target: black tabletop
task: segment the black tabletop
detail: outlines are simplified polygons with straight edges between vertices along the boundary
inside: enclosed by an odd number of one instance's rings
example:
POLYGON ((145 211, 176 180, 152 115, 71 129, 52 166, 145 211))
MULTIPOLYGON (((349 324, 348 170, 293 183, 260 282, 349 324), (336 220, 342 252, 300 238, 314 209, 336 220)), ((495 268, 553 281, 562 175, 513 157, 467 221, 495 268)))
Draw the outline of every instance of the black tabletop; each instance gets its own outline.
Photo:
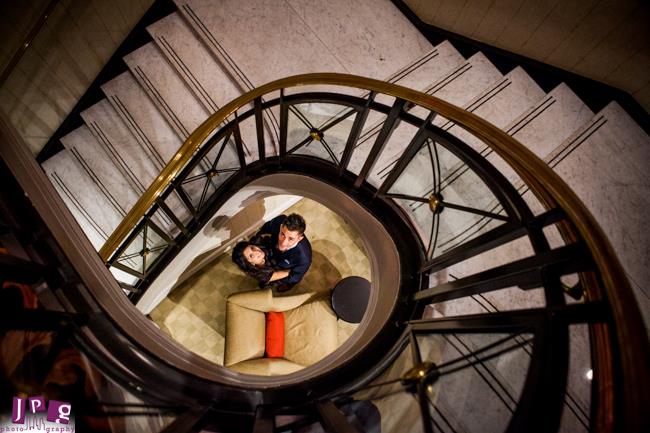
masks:
POLYGON ((332 307, 340 319, 352 323, 359 323, 363 317, 367 307, 370 293, 370 282, 364 278, 356 276, 351 276, 343 279, 333 288, 331 299, 332 307))

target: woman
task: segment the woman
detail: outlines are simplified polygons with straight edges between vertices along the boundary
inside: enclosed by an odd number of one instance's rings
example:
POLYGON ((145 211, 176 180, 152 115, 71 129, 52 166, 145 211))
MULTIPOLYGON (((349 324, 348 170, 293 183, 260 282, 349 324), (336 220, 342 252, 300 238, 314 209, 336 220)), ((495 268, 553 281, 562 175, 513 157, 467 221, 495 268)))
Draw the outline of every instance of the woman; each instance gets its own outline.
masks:
POLYGON ((245 273, 258 281, 260 287, 273 287, 278 284, 281 284, 281 279, 286 278, 289 274, 289 270, 276 269, 274 264, 270 258, 266 247, 244 241, 236 244, 232 253, 232 260, 245 273))

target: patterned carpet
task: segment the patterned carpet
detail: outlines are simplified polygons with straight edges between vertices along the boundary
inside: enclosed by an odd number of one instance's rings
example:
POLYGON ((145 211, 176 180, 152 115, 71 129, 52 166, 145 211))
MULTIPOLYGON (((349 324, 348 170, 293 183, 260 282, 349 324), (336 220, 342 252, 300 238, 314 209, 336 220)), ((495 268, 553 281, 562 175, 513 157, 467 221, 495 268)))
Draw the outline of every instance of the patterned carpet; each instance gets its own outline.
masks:
MULTIPOLYGON (((172 291, 169 296, 151 312, 150 316, 161 329, 188 349, 217 364, 223 365, 226 299, 231 293, 257 289, 256 281, 246 276, 233 264, 229 252, 218 257, 197 274, 172 291)), ((364 248, 360 239, 354 230, 339 216, 317 202, 307 199, 302 199, 286 211, 286 214, 294 212, 301 214, 307 222, 306 234, 312 244, 313 256, 312 265, 302 281, 289 294, 312 291, 328 291, 341 279, 348 276, 357 275, 370 280, 370 265, 364 248)), ((339 345, 343 343, 354 331, 358 325, 339 321, 339 345)))

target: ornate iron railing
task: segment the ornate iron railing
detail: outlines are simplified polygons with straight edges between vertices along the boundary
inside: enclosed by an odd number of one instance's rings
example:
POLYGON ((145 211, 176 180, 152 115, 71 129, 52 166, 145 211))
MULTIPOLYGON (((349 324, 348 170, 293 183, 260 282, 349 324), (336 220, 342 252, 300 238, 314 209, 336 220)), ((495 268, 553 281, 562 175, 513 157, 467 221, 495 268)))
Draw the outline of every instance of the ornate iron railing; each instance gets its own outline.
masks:
MULTIPOLYGON (((507 431, 554 431, 559 427, 567 386, 570 325, 589 324, 593 377, 589 431, 641 431, 647 418, 642 415, 648 388, 648 346, 643 324, 628 283, 612 249, 589 212, 555 173, 516 140, 482 119, 431 96, 388 83, 341 74, 309 74, 274 81, 239 97, 210 117, 187 140, 99 251, 105 262, 139 277, 142 290, 224 201, 228 195, 251 180, 274 172, 298 172, 329 181, 369 205, 376 201, 392 207, 417 235, 417 269, 412 277, 428 276, 522 238, 528 240, 533 254, 487 268, 460 279, 424 286, 404 299, 409 308, 464 298, 514 286, 522 290, 543 288, 545 307, 511 311, 398 322, 404 333, 379 363, 345 387, 341 382, 334 393, 307 399, 305 404, 314 406, 325 424, 336 427, 344 422, 335 407, 346 408, 354 401, 374 399, 365 391, 384 386, 384 379, 401 385, 397 391, 414 394, 426 432, 437 427, 430 386, 463 370, 483 364, 504 353, 521 350, 530 356, 518 396, 509 395, 514 402, 504 426, 507 431), (456 359, 436 359, 422 350, 424 338, 454 338, 459 334, 481 335, 474 344, 465 339, 469 354, 456 359), (502 159, 530 189, 539 202, 531 204, 513 187, 514 174, 507 176, 485 157, 492 153, 502 159), (481 143, 470 145, 439 126, 439 117, 452 122, 481 143), (407 370, 397 372, 390 370, 407 345, 411 347, 407 370), (570 292, 583 302, 567 305, 565 275, 579 275, 570 292), (552 247, 547 227, 557 226, 563 245, 552 247), (264 129, 264 116, 278 120, 278 135, 264 129), (300 86, 327 86, 326 91, 295 93, 300 86), (544 209, 533 212, 530 207, 539 205, 544 209)), ((373 359, 383 354, 374 346, 373 359)))

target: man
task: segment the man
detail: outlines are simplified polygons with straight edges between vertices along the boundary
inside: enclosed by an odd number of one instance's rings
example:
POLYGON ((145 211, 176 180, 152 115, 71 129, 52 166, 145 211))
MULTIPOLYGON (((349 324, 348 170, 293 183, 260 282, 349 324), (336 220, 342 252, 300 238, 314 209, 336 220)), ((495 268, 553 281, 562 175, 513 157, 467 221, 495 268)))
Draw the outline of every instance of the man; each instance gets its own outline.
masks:
POLYGON ((287 216, 281 215, 265 223, 251 240, 254 243, 265 245, 269 247, 271 259, 276 269, 270 279, 279 292, 288 291, 301 280, 311 265, 312 257, 311 245, 304 235, 306 224, 303 218, 299 215, 294 213, 287 216))

